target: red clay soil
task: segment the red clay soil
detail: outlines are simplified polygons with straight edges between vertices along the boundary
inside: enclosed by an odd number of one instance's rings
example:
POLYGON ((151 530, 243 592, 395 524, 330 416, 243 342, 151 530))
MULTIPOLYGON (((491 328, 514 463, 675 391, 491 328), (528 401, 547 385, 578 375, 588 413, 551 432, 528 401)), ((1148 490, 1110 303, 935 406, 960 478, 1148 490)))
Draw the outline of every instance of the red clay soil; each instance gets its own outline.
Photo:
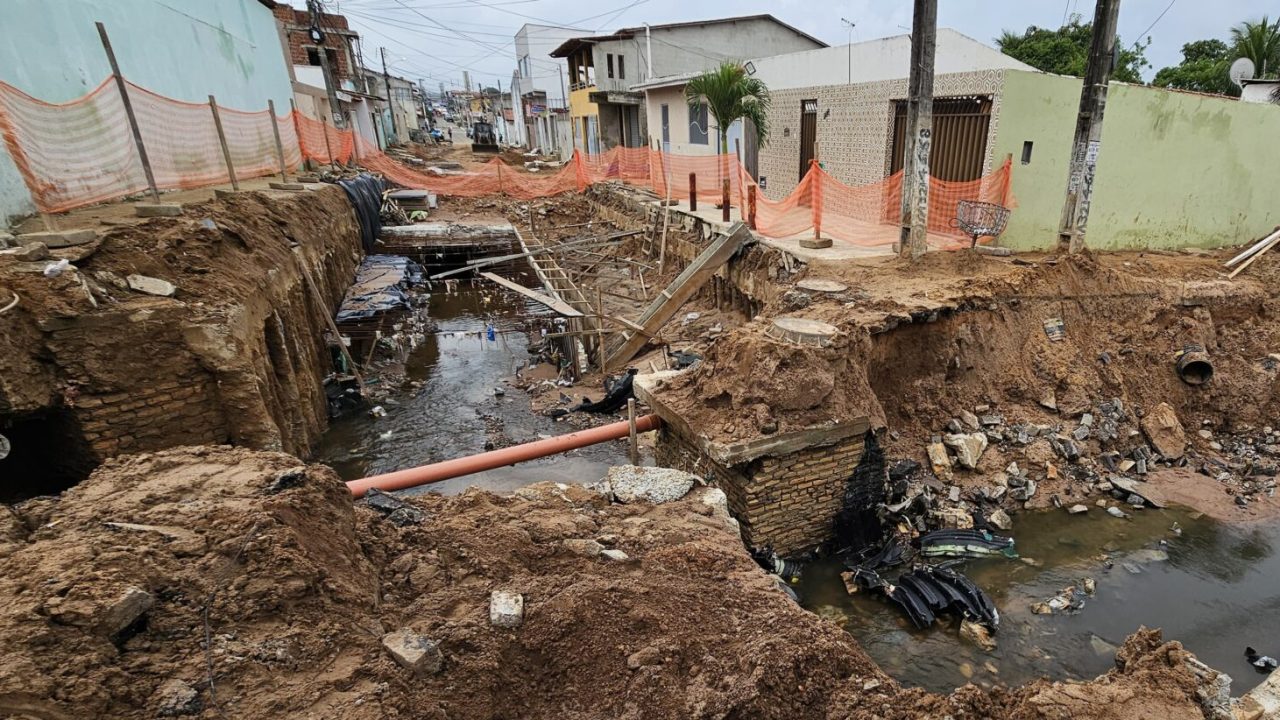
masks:
POLYGON ((701 501, 701 488, 679 502, 661 506, 613 504, 585 488, 541 484, 505 498, 474 490, 455 497, 423 496, 412 501, 426 519, 402 528, 353 501, 331 470, 279 454, 205 446, 112 460, 59 499, 36 499, 5 513, 0 534, 0 711, 10 716, 148 718, 164 713, 197 717, 434 718, 926 718, 1201 718, 1194 676, 1180 647, 1148 631, 1134 635, 1118 654, 1118 667, 1092 683, 1036 683, 1018 690, 962 688, 948 698, 903 688, 879 671, 844 630, 798 608, 752 562, 727 518, 701 501), (405 627, 436 642, 444 656, 441 672, 416 677, 382 650, 380 637, 405 627), (489 623, 489 593, 502 588, 525 596, 524 624, 510 630, 489 623), (591 539, 627 553, 623 562, 576 554, 570 541, 591 539), (131 594, 154 602, 135 623, 118 601, 131 594))

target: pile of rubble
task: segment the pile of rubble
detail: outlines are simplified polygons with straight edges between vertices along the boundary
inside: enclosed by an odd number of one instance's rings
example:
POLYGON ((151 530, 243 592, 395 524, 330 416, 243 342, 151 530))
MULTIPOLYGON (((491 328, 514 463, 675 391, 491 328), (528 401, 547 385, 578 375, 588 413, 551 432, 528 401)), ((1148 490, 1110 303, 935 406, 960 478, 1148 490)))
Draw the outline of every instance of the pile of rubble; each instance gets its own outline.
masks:
MULTIPOLYGON (((922 497, 929 513, 920 520, 929 527, 972 527, 977 515, 1000 530, 1008 530, 1008 511, 1059 506, 1075 513, 1086 512, 1088 499, 1103 496, 1095 505, 1120 518, 1132 508, 1165 507, 1166 501, 1158 483, 1148 482, 1159 469, 1187 468, 1216 481, 1242 507, 1259 495, 1274 496, 1280 458, 1280 431, 1266 426, 1259 431, 1217 435, 1205 425, 1191 441, 1172 407, 1164 402, 1147 411, 1112 398, 1073 419, 1047 423, 1009 420, 986 404, 960 411, 925 447, 927 466, 910 459, 898 463, 889 472, 899 499, 922 497)), ((1051 397, 1041 403, 1054 410, 1051 397)))

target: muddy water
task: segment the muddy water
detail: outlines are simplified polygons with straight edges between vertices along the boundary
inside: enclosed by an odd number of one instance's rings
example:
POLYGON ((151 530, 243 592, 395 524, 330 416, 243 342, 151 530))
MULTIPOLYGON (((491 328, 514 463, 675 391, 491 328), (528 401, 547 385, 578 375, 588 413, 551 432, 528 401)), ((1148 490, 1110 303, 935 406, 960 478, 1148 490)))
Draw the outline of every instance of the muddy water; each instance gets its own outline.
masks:
POLYGON ((1273 656, 1280 656, 1280 580, 1280 526, 1233 528, 1183 510, 1140 510, 1129 521, 1113 518, 1095 507, 1082 517, 1059 510, 1017 516, 1013 533, 1021 557, 1035 559, 1037 566, 1010 559, 971 560, 959 567, 991 595, 1001 613, 997 650, 987 653, 958 638, 956 621, 924 631, 914 630, 896 608, 870 597, 847 595, 836 563, 824 562, 808 566, 797 588, 807 608, 842 623, 886 671, 906 684, 944 693, 967 682, 1018 685, 1043 676, 1055 679, 1089 679, 1113 667, 1114 647, 1141 625, 1162 628, 1166 639, 1179 640, 1207 664, 1233 676, 1232 693, 1238 696, 1264 679, 1242 657, 1247 644, 1273 656), (1075 615, 1035 615, 1029 607, 1086 577, 1096 580, 1097 591, 1075 615), (1169 531, 1175 521, 1182 529, 1181 536, 1169 531), (1105 554, 1114 564, 1109 570, 1100 557, 1105 554))
MULTIPOLYGON (((525 324, 530 317, 547 317, 545 309, 483 283, 472 289, 464 285, 457 293, 433 292, 428 315, 438 323, 440 330, 412 352, 406 361, 406 386, 392 401, 382 403, 388 415, 375 419, 359 412, 333 421, 317 452, 317 460, 330 465, 346 480, 481 453, 494 430, 519 443, 571 432, 576 428, 532 413, 527 394, 502 382, 529 361, 525 324), (492 323, 498 334, 493 342, 476 335, 492 323), (504 388, 505 394, 498 396, 494 388, 504 388)), ((546 479, 576 484, 601 478, 609 466, 626 463, 626 446, 620 442, 611 442, 406 491, 457 494, 471 485, 501 492, 546 479)), ((531 282, 518 268, 503 272, 524 284, 531 282)))

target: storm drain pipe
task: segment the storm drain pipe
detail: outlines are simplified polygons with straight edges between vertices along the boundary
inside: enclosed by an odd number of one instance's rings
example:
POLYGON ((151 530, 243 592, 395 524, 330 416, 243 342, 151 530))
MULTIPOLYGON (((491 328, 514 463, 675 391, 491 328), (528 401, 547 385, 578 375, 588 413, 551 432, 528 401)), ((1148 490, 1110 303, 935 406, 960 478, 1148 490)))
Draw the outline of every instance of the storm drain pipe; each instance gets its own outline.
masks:
MULTIPOLYGON (((631 431, 628 420, 611 424, 470 456, 364 478, 346 483, 355 498, 360 498, 371 489, 394 491, 442 481, 560 453, 608 441, 627 437, 631 431)), ((651 414, 636 418, 636 432, 645 432, 658 429, 662 422, 657 415, 651 414)))

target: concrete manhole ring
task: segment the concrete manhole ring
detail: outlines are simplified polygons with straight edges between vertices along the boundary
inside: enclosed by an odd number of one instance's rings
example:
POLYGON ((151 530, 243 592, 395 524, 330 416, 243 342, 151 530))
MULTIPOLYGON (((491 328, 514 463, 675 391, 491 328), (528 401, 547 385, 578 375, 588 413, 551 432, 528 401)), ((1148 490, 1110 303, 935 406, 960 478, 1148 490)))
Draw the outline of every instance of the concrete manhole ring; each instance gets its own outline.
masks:
POLYGON ((825 347, 831 344, 839 331, 835 326, 821 321, 794 317, 780 317, 773 320, 766 333, 769 337, 794 344, 821 347, 825 347))

